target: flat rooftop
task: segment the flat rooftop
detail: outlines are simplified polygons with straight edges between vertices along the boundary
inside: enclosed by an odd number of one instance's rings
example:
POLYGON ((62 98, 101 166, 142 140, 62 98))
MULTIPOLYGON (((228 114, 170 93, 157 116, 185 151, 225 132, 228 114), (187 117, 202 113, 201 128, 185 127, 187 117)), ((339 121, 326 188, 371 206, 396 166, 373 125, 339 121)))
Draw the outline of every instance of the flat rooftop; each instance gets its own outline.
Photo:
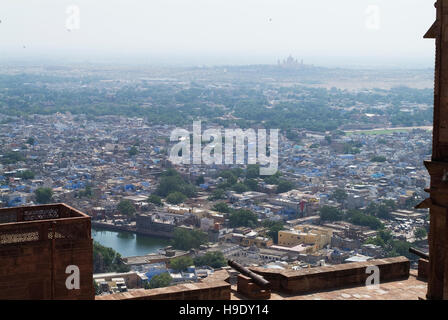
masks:
POLYGON ((54 204, 31 206, 18 207, 8 208, 4 208, 0 209, 0 224, 17 223, 36 221, 47 220, 63 219, 70 218, 90 218, 89 216, 65 204, 59 203, 54 204))
POLYGON ((40 241, 45 241, 49 239, 91 239, 91 220, 89 216, 65 204, 48 204, 50 205, 28 206, 24 207, 4 208, 0 209, 0 245, 6 245, 40 241))
POLYGON ((179 257, 188 254, 188 252, 179 250, 171 250, 174 254, 171 256, 164 254, 155 253, 142 256, 125 257, 123 260, 127 265, 136 265, 151 264, 156 262, 157 261, 167 260, 179 257))

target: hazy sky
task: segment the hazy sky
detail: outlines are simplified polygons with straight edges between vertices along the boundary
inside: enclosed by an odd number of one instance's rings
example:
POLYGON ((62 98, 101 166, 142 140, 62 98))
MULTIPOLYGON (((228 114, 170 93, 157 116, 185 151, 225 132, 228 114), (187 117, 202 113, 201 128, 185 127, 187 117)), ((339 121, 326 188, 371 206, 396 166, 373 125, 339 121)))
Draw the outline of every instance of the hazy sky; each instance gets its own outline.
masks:
POLYGON ((102 61, 143 62, 153 64, 233 64, 276 63, 278 58, 284 58, 290 54, 310 64, 351 66, 362 65, 374 65, 416 67, 432 67, 434 58, 434 41, 421 38, 435 19, 434 0, 219 0, 0 0, 0 61, 27 59, 57 58, 84 61, 102 61))

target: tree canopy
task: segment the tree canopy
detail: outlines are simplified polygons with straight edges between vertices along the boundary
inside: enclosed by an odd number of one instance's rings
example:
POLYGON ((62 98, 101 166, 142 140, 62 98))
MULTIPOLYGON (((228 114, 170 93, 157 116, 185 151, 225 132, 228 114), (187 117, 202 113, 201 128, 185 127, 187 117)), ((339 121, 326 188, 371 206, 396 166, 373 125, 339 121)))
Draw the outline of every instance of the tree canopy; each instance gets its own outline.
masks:
POLYGON ((229 218, 229 223, 231 227, 254 227, 258 225, 258 218, 256 214, 249 210, 244 209, 240 209, 238 210, 234 210, 230 213, 229 218))
POLYGON ((292 182, 285 180, 279 180, 277 188, 277 193, 282 193, 287 192, 295 188, 295 184, 292 182))
POLYGON ((163 172, 158 186, 156 190, 156 194, 162 197, 166 197, 170 194, 176 192, 182 193, 186 198, 189 198, 195 196, 196 192, 195 186, 185 181, 175 169, 169 169, 163 172))
POLYGON ((427 232, 425 228, 418 228, 414 231, 414 235, 417 239, 421 240, 423 239, 427 236, 427 232))
POLYGON ((320 216, 322 220, 327 221, 339 221, 343 219, 343 212, 338 209, 334 207, 327 206, 323 206, 320 210, 320 216))
POLYGON ((152 277, 149 283, 149 288, 152 289, 167 287, 171 285, 173 279, 172 279, 171 275, 167 272, 160 274, 152 277))
POLYGON ((186 270, 189 267, 195 264, 192 258, 188 256, 182 256, 171 260, 170 262, 170 266, 173 270, 178 272, 186 270))
POLYGON ((163 204, 160 197, 154 194, 153 194, 148 197, 148 202, 153 204, 157 206, 163 206, 163 204))
POLYGON ((194 263, 196 267, 208 266, 214 268, 219 268, 223 267, 227 265, 227 261, 221 251, 214 251, 210 252, 207 252, 205 255, 199 256, 194 259, 194 263))
POLYGON ((168 203, 176 205, 181 203, 185 201, 187 197, 182 193, 177 191, 169 194, 168 195, 166 198, 166 200, 168 203))
POLYGON ((172 244, 175 249, 182 250, 189 250, 195 248, 199 248, 203 244, 207 242, 208 238, 207 234, 199 230, 192 230, 181 228, 176 228, 173 234, 172 244))
POLYGON ((94 240, 93 247, 93 272, 96 273, 119 272, 126 272, 130 271, 130 267, 128 265, 124 264, 121 258, 121 255, 111 248, 106 247, 102 245, 95 241, 94 240))
POLYGON ((278 244, 278 232, 284 229, 284 223, 281 221, 273 221, 267 220, 263 222, 263 226, 267 228, 268 230, 267 235, 272 239, 275 244, 278 244))
POLYGON ((52 202, 52 200, 53 192, 51 188, 39 188, 35 190, 36 202, 40 204, 47 204, 52 202))
POLYGON ((337 189, 332 193, 331 198, 332 199, 333 199, 340 203, 341 203, 346 200, 348 196, 345 190, 343 189, 337 189))
POLYGON ((226 203, 222 202, 218 202, 220 203, 216 203, 213 207, 213 210, 223 213, 227 213, 231 212, 231 209, 226 203))
POLYGON ((117 207, 117 209, 120 213, 129 217, 133 217, 135 215, 136 211, 136 209, 132 201, 125 199, 126 200, 121 200, 117 207))

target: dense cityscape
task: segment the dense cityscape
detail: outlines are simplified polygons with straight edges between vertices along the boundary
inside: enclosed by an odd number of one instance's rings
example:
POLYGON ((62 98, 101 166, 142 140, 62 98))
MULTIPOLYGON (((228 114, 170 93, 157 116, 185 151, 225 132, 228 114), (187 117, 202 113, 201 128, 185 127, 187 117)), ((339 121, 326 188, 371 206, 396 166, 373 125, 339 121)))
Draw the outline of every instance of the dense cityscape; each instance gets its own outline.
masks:
MULTIPOLYGON (((75 67, 43 68, 8 66, 0 77, 0 198, 2 207, 16 207, 52 203, 65 203, 91 216, 94 241, 94 277, 96 294, 101 295, 143 288, 158 288, 174 284, 196 282, 225 267, 229 258, 244 266, 283 270, 295 270, 389 257, 406 256, 416 268, 418 257, 408 252, 411 245, 427 252, 428 210, 414 208, 426 198, 424 189, 429 186, 429 176, 422 161, 431 157, 432 120, 432 90, 423 88, 407 87, 388 72, 335 70, 308 66, 290 57, 272 66, 213 68, 160 70, 141 76, 142 71, 100 68, 81 77, 75 67), (203 120, 205 128, 257 128, 280 129, 277 174, 261 176, 258 164, 236 165, 174 165, 168 156, 174 143, 170 141, 171 131, 180 126, 190 131, 194 120, 203 120), (390 80, 390 88, 338 89, 327 84, 343 79, 348 72, 353 77, 390 80), (136 250, 110 245, 117 242, 132 243, 149 241, 150 245, 136 250), (329 75, 328 82, 321 79, 323 74, 329 75), (194 74, 198 80, 187 79, 194 74)), ((430 72, 410 71, 414 79, 421 78, 424 84, 432 76, 430 72)))

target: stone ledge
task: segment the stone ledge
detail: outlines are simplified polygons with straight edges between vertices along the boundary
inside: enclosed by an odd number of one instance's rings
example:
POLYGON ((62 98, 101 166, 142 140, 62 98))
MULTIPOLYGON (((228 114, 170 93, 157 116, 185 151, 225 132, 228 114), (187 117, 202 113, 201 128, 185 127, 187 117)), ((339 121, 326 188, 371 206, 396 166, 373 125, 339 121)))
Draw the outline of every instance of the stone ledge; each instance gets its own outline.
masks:
POLYGON ((215 281, 183 284, 162 288, 146 290, 142 289, 121 293, 102 296, 96 296, 94 300, 230 300, 231 288, 230 284, 224 281, 217 280, 215 281))
POLYGON ((230 275, 229 274, 227 271, 228 270, 219 270, 217 271, 216 271, 209 276, 201 280, 201 282, 206 283, 212 282, 221 281, 229 282, 230 275))
POLYGON ((380 282, 385 282, 402 279, 406 279, 409 277, 410 263, 408 259, 404 257, 396 257, 369 261, 343 264, 300 270, 296 271, 286 270, 267 269, 256 267, 250 269, 254 272, 259 274, 272 283, 272 290, 289 294, 303 294, 317 291, 330 290, 347 287, 364 285, 369 274, 365 273, 368 266, 377 266, 380 271, 380 282))
POLYGON ((418 261, 418 278, 422 280, 427 280, 430 272, 429 269, 429 261, 425 259, 420 258, 418 261))

